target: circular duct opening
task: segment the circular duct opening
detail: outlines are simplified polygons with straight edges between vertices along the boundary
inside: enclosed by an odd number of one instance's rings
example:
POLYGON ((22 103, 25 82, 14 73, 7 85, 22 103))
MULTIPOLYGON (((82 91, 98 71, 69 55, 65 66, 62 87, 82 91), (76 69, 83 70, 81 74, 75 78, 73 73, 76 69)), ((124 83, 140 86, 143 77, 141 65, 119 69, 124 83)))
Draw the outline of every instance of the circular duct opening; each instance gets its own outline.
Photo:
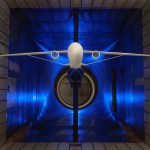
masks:
MULTIPOLYGON (((78 108, 81 109, 82 109, 90 105, 94 100, 96 96, 98 87, 97 86, 97 82, 94 76, 89 70, 85 69, 84 70, 84 75, 81 83, 81 87, 78 90, 78 108)), ((70 84, 67 78, 67 73, 68 69, 63 70, 58 76, 55 81, 55 94, 57 98, 58 101, 64 106, 68 108, 73 109, 73 89, 72 89, 70 84)))

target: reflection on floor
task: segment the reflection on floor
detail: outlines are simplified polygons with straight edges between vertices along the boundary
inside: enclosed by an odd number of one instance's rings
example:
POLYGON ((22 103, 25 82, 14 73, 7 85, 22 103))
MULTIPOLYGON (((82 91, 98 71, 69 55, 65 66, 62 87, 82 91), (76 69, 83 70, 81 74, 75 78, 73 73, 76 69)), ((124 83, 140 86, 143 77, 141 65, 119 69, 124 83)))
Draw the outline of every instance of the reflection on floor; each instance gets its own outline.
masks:
MULTIPOLYGON (((84 125, 79 126, 79 142, 125 142, 129 141, 126 139, 126 132, 118 122, 117 123, 113 121, 104 120, 100 120, 96 119, 98 120, 92 120, 91 123, 87 123, 87 125, 82 126, 84 125)), ((56 119, 50 120, 45 119, 31 126, 32 127, 28 130, 27 135, 24 141, 27 142, 72 142, 72 127, 71 125, 67 125, 65 120, 56 119)))
POLYGON ((83 143, 77 144, 71 143, 7 143, 7 144, 3 146, 0 150, 33 150, 150 150, 150 146, 149 148, 145 143, 83 143))

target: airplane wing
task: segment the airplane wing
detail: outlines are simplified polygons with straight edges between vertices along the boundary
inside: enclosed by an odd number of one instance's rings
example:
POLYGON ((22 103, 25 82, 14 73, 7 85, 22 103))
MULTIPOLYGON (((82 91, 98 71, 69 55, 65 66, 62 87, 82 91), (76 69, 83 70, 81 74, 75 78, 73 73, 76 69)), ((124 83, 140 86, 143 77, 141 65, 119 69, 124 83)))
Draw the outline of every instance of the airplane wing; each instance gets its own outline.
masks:
POLYGON ((116 55, 113 57, 108 58, 93 62, 89 63, 82 63, 82 66, 85 66, 94 64, 102 62, 113 59, 118 58, 123 56, 127 56, 142 57, 150 57, 150 55, 149 54, 145 54, 131 53, 116 52, 112 52, 98 51, 93 51, 89 50, 91 51, 85 51, 85 53, 92 54, 95 52, 96 53, 100 53, 98 54, 92 55, 92 59, 93 58, 93 56, 96 61, 100 56, 100 54, 109 55, 116 55))
POLYGON ((13 57, 26 56, 42 60, 58 64, 66 66, 69 66, 69 64, 65 64, 60 62, 53 61, 49 59, 46 59, 41 57, 37 57, 37 55, 43 55, 50 54, 51 58, 54 60, 58 59, 59 58, 59 54, 66 54, 67 52, 67 50, 60 50, 58 51, 54 50, 52 51, 40 52, 36 52, 22 53, 7 54, 1 54, 0 57, 13 57))
POLYGON ((21 56, 26 56, 39 55, 44 55, 48 54, 53 55, 51 54, 56 55, 57 52, 58 54, 61 53, 59 54, 67 53, 67 50, 62 50, 58 51, 54 50, 53 51, 39 52, 35 52, 21 53, 8 54, 4 54, 0 55, 0 57, 8 57, 21 56))
MULTIPOLYGON (((146 57, 150 57, 150 55, 149 54, 145 54, 129 53, 117 52, 110 52, 110 50, 113 51, 114 48, 117 42, 115 42, 113 43, 102 51, 96 50, 83 50, 83 53, 87 54, 91 54, 92 58, 93 58, 94 62, 91 62, 86 64, 82 64, 83 66, 97 63, 108 60, 117 58, 123 56, 131 56, 146 57), (106 59, 104 59, 97 61, 100 57, 101 54, 108 55, 115 55, 115 57, 111 57, 106 59)), ((49 51, 47 50, 43 52, 36 52, 22 53, 6 54, 4 54, 0 55, 0 57, 8 57, 25 56, 29 56, 34 58, 43 60, 59 64, 64 65, 70 65, 68 64, 64 64, 60 62, 56 62, 55 60, 57 60, 59 58, 60 54, 67 54, 68 51, 66 50, 57 50, 49 51), (39 55, 46 55, 46 54, 50 55, 53 60, 53 61, 51 60, 39 57, 36 56, 39 55)))
POLYGON ((84 50, 84 53, 88 53, 91 54, 95 52, 101 54, 108 55, 112 55, 125 56, 133 56, 146 57, 150 57, 150 55, 149 54, 145 54, 131 53, 117 52, 109 52, 94 50, 96 51, 88 50, 84 50))
POLYGON ((91 54, 95 51, 93 50, 83 50, 83 53, 90 54, 91 54))

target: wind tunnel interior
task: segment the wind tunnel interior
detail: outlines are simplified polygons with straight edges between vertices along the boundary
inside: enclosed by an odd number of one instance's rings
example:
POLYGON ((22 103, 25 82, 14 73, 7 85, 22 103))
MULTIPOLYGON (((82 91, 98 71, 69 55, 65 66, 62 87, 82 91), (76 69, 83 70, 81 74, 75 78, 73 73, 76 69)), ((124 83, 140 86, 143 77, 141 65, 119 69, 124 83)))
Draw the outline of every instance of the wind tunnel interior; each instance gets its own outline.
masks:
MULTIPOLYGON (((100 10, 96 9, 81 9, 77 10, 69 9, 11 9, 10 23, 9 52, 11 53, 40 51, 63 50, 67 49, 70 44, 76 40, 82 45, 85 50, 115 51, 124 52, 143 53, 142 32, 142 11, 138 9, 117 9, 119 10, 104 9, 100 10), (74 11, 79 12, 76 19, 74 15, 74 11), (76 23, 75 19, 79 20, 76 23)), ((79 141, 84 142, 124 142, 133 140, 127 137, 126 125, 135 131, 139 137, 144 138, 144 88, 140 79, 143 78, 143 58, 139 57, 126 57, 124 56, 109 60, 112 56, 101 55, 99 61, 102 62, 89 65, 83 69, 88 70, 87 74, 91 74, 95 79, 97 84, 96 88, 97 92, 92 102, 86 107, 79 110, 79 141)), ((7 136, 9 137, 26 124, 30 124, 23 141, 34 142, 49 142, 72 141, 72 119, 73 111, 65 107, 58 100, 55 90, 55 83, 61 73, 68 68, 63 65, 30 57, 14 57, 9 59, 9 89, 7 97, 7 136)), ((68 63, 68 59, 66 55, 61 55, 56 62, 64 63, 68 63)), ((83 63, 87 63, 94 62, 91 56, 84 54, 83 63)), ((49 55, 39 57, 52 61, 49 55)), ((80 94, 85 96, 87 93, 81 92, 80 94)), ((67 98, 67 92, 64 91, 64 94, 67 98)))

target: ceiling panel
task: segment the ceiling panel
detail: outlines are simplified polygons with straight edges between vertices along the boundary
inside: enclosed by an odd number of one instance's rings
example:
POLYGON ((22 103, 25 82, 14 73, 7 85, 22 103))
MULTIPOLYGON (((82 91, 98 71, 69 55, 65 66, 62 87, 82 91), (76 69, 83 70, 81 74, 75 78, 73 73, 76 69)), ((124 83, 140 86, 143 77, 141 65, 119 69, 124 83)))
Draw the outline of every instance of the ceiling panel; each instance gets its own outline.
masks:
POLYGON ((147 0, 138 0, 137 5, 136 3, 135 8, 142 8, 145 4, 147 0))
POLYGON ((38 1, 32 0, 26 0, 27 3, 30 8, 39 8, 39 6, 37 2, 38 1))
POLYGON ((0 7, 5 9, 2 9, 9 15, 10 14, 10 10, 8 6, 4 0, 1 0, 0 7))
POLYGON ((95 8, 102 8, 103 6, 104 0, 94 0, 93 3, 92 7, 95 8))
POLYGON ((91 0, 82 0, 82 7, 85 8, 91 8, 93 4, 93 1, 91 0))
POLYGON ((89 8, 102 8, 100 7, 107 8, 142 8, 143 6, 148 0, 5 0, 10 7, 13 8, 18 8, 16 7, 23 8, 28 8, 26 7, 33 8, 37 8, 37 1, 39 4, 40 8, 50 8, 48 7, 55 8, 89 8))
POLYGON ((59 2, 59 0, 48 0, 49 3, 51 8, 59 8, 60 7, 59 2))
POLYGON ((28 8, 28 6, 25 0, 14 0, 14 1, 19 8, 28 8))
POLYGON ((71 7, 74 8, 80 8, 81 6, 81 0, 71 0, 71 7))
POLYGON ((127 0, 124 6, 124 8, 134 8, 138 1, 139 0, 127 0))
POLYGON ((116 0, 114 4, 113 8, 123 8, 123 7, 127 0, 116 0))
POLYGON ((13 8, 17 8, 17 6, 15 2, 13 1, 15 0, 5 0, 6 2, 9 6, 9 7, 13 8))
POLYGON ((115 0, 105 0, 103 6, 103 8, 113 8, 113 6, 115 2, 115 0))
POLYGON ((49 8, 49 4, 47 0, 37 0, 38 3, 40 8, 49 8))
POLYGON ((63 8, 70 8, 71 5, 70 0, 60 0, 60 7, 63 8))

